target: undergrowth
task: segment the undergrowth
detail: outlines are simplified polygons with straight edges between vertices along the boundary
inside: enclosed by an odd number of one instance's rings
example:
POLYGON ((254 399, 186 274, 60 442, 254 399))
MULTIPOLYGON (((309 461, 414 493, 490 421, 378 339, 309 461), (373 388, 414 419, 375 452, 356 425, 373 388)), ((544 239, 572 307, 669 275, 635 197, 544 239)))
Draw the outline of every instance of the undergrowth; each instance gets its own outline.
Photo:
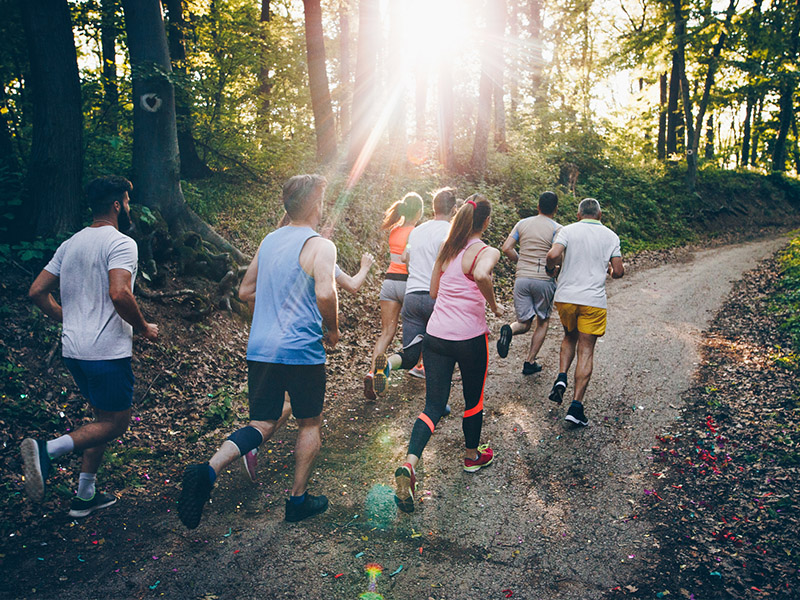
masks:
POLYGON ((790 356, 781 356, 778 361, 797 370, 800 369, 800 235, 797 235, 779 255, 779 263, 781 270, 781 279, 779 285, 780 292, 774 296, 773 305, 781 320, 781 329, 788 332, 793 347, 790 356))

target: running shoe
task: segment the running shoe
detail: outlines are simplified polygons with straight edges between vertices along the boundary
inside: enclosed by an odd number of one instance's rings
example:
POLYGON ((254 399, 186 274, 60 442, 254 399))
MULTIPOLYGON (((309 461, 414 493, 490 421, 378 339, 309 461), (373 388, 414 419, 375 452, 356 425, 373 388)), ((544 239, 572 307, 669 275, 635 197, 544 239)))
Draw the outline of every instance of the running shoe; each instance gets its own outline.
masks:
POLYGON ((445 411, 443 416, 448 416, 451 414, 452 410, 450 405, 448 403, 445 408, 445 411))
POLYGON ((395 471, 395 475, 396 491, 394 500, 400 510, 407 513, 414 513, 415 505, 416 478, 413 466, 409 463, 405 463, 395 471))
POLYGON ((558 404, 562 403, 564 394, 567 386, 567 380, 559 375, 559 376, 554 384, 548 399, 558 404))
POLYGON ((542 371, 542 366, 535 361, 532 363, 525 361, 523 366, 522 375, 528 375, 535 374, 542 371))
POLYGON ((506 324, 501 327, 500 336, 497 342, 497 349, 498 353, 501 358, 506 358, 508 354, 510 345, 513 335, 511 327, 506 324))
POLYGON ((424 365, 418 365, 408 371, 408 375, 420 379, 424 379, 426 378, 425 374, 424 365))
POLYGON ((257 455, 258 451, 257 447, 249 452, 244 454, 242 457, 245 469, 251 481, 255 483, 256 479, 258 460, 257 455))
POLYGON ((391 372, 391 367, 388 362, 387 358, 385 354, 381 354, 376 357, 373 384, 374 391, 376 395, 381 395, 386 389, 388 378, 391 372))
POLYGON ((188 466, 184 471, 181 494, 178 503, 178 513, 181 521, 188 529, 194 529, 199 525, 205 503, 209 500, 212 487, 208 470, 210 465, 206 464, 197 464, 188 466))
POLYGON ((69 515, 71 517, 83 517, 87 516, 93 512, 111 506, 117 502, 117 498, 112 495, 106 494, 102 492, 96 492, 91 498, 87 500, 76 497, 71 500, 69 515))
POLYGON ((323 495, 316 496, 306 493, 306 497, 303 503, 299 504, 292 503, 290 499, 286 499, 285 517, 285 521, 290 522, 297 522, 324 512, 327 510, 329 505, 327 497, 323 495))
POLYGON ((376 400, 377 397, 375 393, 374 388, 373 381, 374 377, 372 373, 370 373, 365 376, 364 381, 364 395, 366 399, 371 400, 376 400))
POLYGON ((31 438, 25 438, 20 446, 20 450, 23 462, 23 470, 25 478, 25 487, 27 495, 34 501, 39 502, 43 500, 46 489, 45 482, 49 474, 51 466, 51 461, 46 448, 46 442, 31 438))
POLYGON ((584 413, 583 404, 572 403, 564 420, 579 426, 584 427, 588 426, 589 422, 584 413))
POLYGON ((477 447, 478 456, 477 459, 464 458, 464 471, 469 472, 475 472, 484 467, 490 465, 493 461, 493 450, 488 447, 488 443, 477 447))

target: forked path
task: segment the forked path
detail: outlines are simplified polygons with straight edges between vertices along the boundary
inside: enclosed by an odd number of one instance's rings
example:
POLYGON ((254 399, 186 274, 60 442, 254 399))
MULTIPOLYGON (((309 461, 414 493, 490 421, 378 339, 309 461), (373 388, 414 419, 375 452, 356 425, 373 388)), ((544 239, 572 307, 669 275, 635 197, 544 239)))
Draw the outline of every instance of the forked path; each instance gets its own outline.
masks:
MULTIPOLYGON (((92 589, 101 597, 356 599, 369 588, 364 565, 376 561, 385 569, 377 582, 377 592, 387 599, 481 600, 506 597, 511 590, 514 599, 594 599, 618 584, 636 583, 636 575, 658 552, 657 539, 635 512, 653 478, 647 455, 656 435, 668 430, 678 417, 682 393, 690 387, 698 360, 699 336, 738 279, 786 242, 780 237, 690 253, 683 261, 636 272, 609 284, 609 329, 597 346, 594 374, 585 401, 590 428, 571 430, 563 421, 568 402, 558 408, 546 398, 557 369, 560 327, 555 316, 540 359, 546 369, 539 375, 524 378, 520 372, 529 336, 514 339, 508 359, 498 359, 492 337, 483 437, 495 449, 496 463, 474 475, 462 472, 460 458, 463 441, 459 418, 444 418, 427 448, 419 472, 423 500, 412 515, 396 514, 391 491, 393 469, 401 462, 413 420, 422 407, 423 385, 397 375, 388 394, 377 403, 364 403, 356 389, 333 396, 323 449, 312 486, 331 498, 330 512, 299 525, 282 523, 284 489, 292 469, 265 471, 262 485, 253 488, 236 469, 221 478, 200 528, 188 533, 171 513, 137 516, 150 532, 134 549, 114 542, 120 561, 100 574, 92 589)), ((67 584, 60 597, 85 597, 86 583, 75 587, 67 584)), ((456 414, 464 407, 457 384, 450 399, 456 414)))

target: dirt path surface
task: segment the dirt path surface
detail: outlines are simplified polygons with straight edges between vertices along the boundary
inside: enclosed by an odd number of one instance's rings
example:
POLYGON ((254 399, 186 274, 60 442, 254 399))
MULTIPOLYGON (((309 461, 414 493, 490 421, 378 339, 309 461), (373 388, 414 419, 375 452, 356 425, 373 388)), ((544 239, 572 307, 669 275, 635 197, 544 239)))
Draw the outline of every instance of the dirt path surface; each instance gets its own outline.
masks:
MULTIPOLYGON (((199 529, 189 532, 178 523, 173 497, 125 497, 116 507, 96 516, 96 543, 103 548, 90 559, 71 555, 64 536, 65 550, 46 566, 31 554, 14 574, 16 597, 99 598, 252 598, 355 599, 369 590, 364 566, 373 562, 382 565, 375 598, 400 599, 599 598, 612 587, 629 583, 658 551, 657 537, 635 513, 651 470, 647 456, 655 435, 665 432, 679 415, 681 393, 689 388, 699 357, 696 349, 701 333, 728 293, 732 282, 786 242, 782 237, 687 253, 682 261, 639 271, 609 284, 609 325, 595 353, 595 369, 585 402, 591 427, 573 431, 563 420, 568 402, 558 408, 546 399, 556 372, 560 327, 555 317, 540 357, 545 372, 528 378, 519 373, 530 336, 514 339, 508 359, 498 359, 492 338, 482 441, 492 444, 496 463, 474 475, 461 470, 462 436, 459 417, 444 418, 427 448, 419 472, 422 501, 412 515, 397 514, 392 498, 393 470, 403 459, 413 420, 423 406, 424 384, 402 375, 392 376, 390 391, 376 403, 364 403, 358 389, 332 389, 331 400, 347 415, 325 423, 323 448, 310 489, 328 495, 332 505, 328 513, 298 525, 283 523, 283 504, 293 468, 289 448, 295 437, 291 429, 260 456, 264 470, 258 486, 251 485, 237 464, 221 476, 199 529)), ((457 382, 450 397, 455 413, 464 408, 457 382)), ((188 462, 191 449, 177 460, 188 462)))

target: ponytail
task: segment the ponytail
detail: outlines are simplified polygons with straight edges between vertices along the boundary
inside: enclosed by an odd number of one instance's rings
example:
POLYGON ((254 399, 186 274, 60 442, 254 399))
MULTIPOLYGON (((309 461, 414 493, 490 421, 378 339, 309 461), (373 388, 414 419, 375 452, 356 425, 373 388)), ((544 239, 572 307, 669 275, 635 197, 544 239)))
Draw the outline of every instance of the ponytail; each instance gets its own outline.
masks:
POLYGON ((414 192, 409 192, 402 199, 395 202, 386 210, 383 221, 381 225, 381 230, 390 230, 396 226, 400 226, 421 215, 424 207, 422 198, 414 192))
POLYGON ((491 213, 491 206, 487 198, 480 194, 473 194, 464 203, 458 211, 452 222, 448 236, 442 246, 437 259, 437 263, 441 270, 464 248, 470 236, 474 233, 480 231, 491 213))

